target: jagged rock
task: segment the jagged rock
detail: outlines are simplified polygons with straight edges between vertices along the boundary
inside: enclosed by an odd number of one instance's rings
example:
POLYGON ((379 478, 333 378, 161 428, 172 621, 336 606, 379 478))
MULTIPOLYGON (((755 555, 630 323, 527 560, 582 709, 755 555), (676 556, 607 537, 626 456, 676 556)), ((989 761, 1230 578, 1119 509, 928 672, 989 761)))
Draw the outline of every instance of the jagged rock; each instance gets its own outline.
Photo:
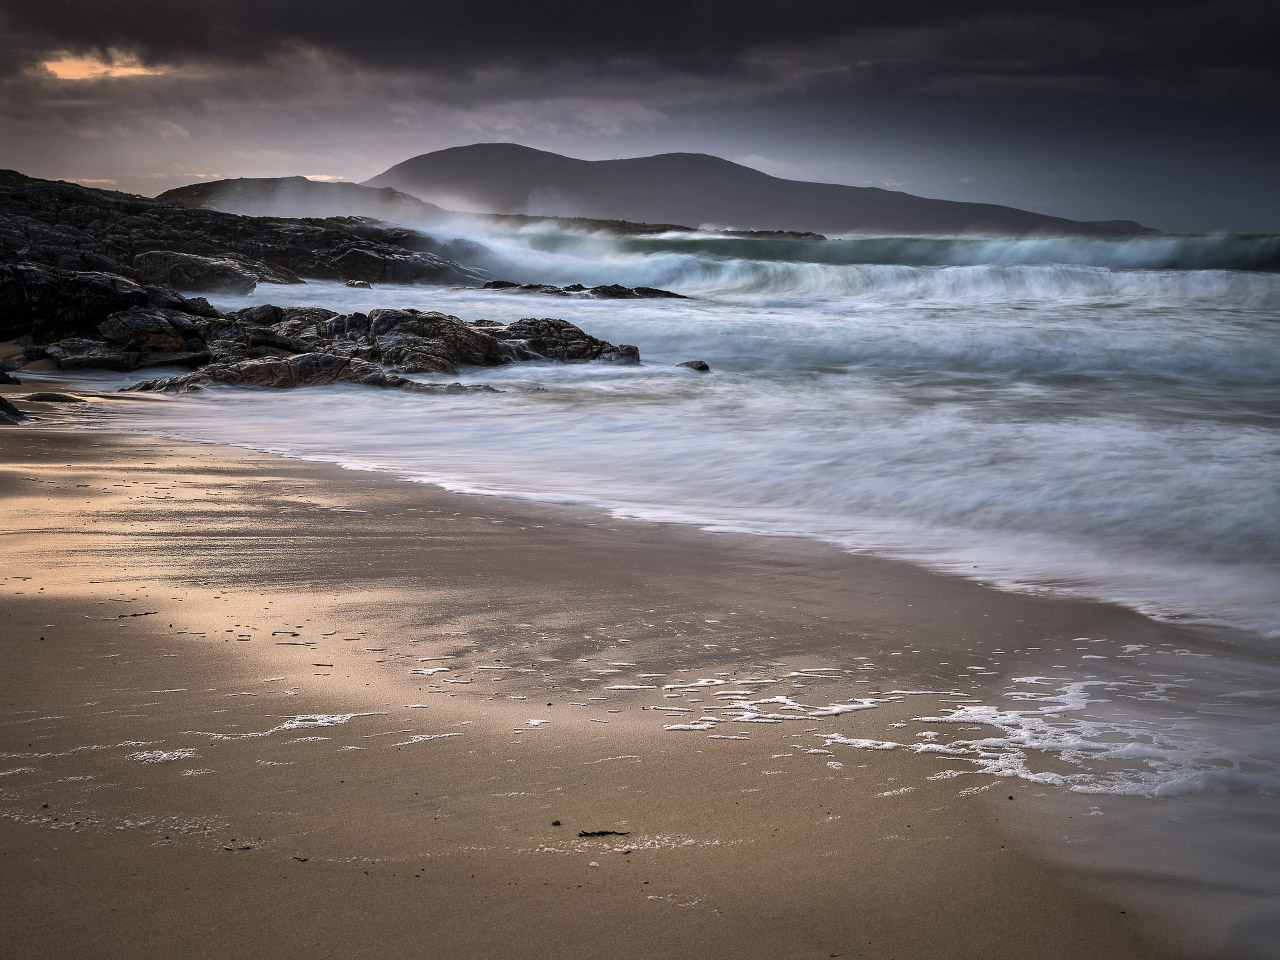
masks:
POLYGON ((21 380, 0 369, 0 384, 11 385, 21 385, 21 380))
POLYGON ((191 313, 209 309, 207 303, 190 301, 170 291, 140 284, 121 276, 106 273, 69 271, 34 263, 0 264, 0 341, 29 335, 37 345, 68 337, 94 337, 98 324, 114 313, 136 307, 153 307, 191 313))
POLYGON ((303 277, 337 280, 377 281, 381 278, 407 283, 479 284, 492 277, 484 271, 457 263, 445 257, 483 255, 483 249, 462 243, 445 244, 411 230, 362 218, 296 219, 242 216, 203 209, 191 209, 155 200, 59 182, 38 180, 8 171, 0 181, 0 261, 31 261, 63 269, 104 271, 142 280, 134 261, 154 252, 227 260, 261 282, 296 283, 303 277))
POLYGON ((516 358, 511 351, 490 334, 462 321, 456 317, 436 312, 378 309, 369 312, 370 333, 383 353, 384 362, 395 363, 387 358, 387 352, 398 350, 436 356, 450 363, 487 366, 500 365, 516 358))
POLYGON ((133 265, 143 280, 153 283, 163 284, 182 290, 214 292, 237 295, 249 294, 257 287, 258 277, 240 264, 226 258, 209 257, 179 252, 154 250, 139 254, 133 258, 133 265))
POLYGON ((572 362, 582 362, 593 360, 631 364, 640 363, 638 349, 631 345, 614 345, 590 336, 569 321, 553 318, 525 318, 492 331, 493 337, 509 343, 518 350, 522 348, 541 358, 572 362))
POLYGON ((29 418, 15 407, 7 400, 3 397, 0 397, 0 425, 15 425, 27 421, 29 418))
POLYGON ((591 296, 600 299, 672 298, 687 299, 681 295, 670 291, 645 286, 630 288, 615 284, 594 286, 588 291, 591 296))
POLYGON ((448 384, 434 383, 424 383, 409 381, 401 387, 405 392, 416 393, 445 393, 449 394, 468 393, 498 393, 503 392, 487 384, 475 384, 465 385, 457 382, 448 384))
POLYGON ((154 308, 139 307, 115 313, 98 325, 98 331, 107 343, 141 353, 162 352, 202 352, 205 345, 199 330, 201 322, 199 318, 177 311, 154 308))
POLYGON ((267 358, 283 359, 296 355, 299 351, 264 345, 256 345, 244 340, 224 339, 214 339, 208 345, 210 364, 227 364, 267 358))
POLYGON ((644 286, 632 288, 616 284, 600 285, 589 289, 579 283, 559 287, 551 284, 539 283, 529 283, 521 284, 506 280, 495 280, 485 283, 482 289, 516 291, 522 293, 535 293, 564 296, 574 294, 584 294, 590 297, 600 299, 620 299, 665 298, 687 299, 682 295, 666 290, 644 286))
POLYGON ((219 385, 280 389, 350 383, 381 387, 401 387, 410 382, 401 377, 388 374, 376 365, 365 361, 322 353, 308 353, 281 359, 268 358, 228 364, 211 364, 188 374, 140 383, 128 389, 145 392, 188 393, 219 385))
POLYGON ((711 368, 706 362, 699 360, 691 360, 676 364, 677 367, 687 368, 695 371, 704 372, 709 372, 711 368))
POLYGON ((138 368, 141 355, 138 351, 126 351, 110 345, 104 341, 74 337, 67 338, 42 348, 45 357, 52 359, 61 370, 100 369, 128 372, 138 368))
POLYGON ((197 366, 209 362, 210 356, 207 348, 196 350, 150 351, 133 350, 101 340, 81 338, 68 338, 38 349, 62 370, 101 369, 128 372, 140 368, 162 366, 197 366))

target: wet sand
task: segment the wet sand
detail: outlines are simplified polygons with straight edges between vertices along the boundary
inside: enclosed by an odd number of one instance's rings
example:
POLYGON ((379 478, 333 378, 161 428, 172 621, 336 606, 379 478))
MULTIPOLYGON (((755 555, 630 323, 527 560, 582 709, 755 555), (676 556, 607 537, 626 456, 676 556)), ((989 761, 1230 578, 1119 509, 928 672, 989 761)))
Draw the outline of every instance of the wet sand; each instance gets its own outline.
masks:
POLYGON ((957 663, 992 662, 1017 671, 1024 647, 1095 634, 1148 639, 1165 628, 1105 605, 1012 595, 894 562, 851 556, 815 543, 720 535, 539 505, 451 494, 424 485, 232 449, 36 424, 0 430, 1 571, 0 778, 1 937, 13 957, 349 957, 353 956, 1170 958, 1180 954, 1122 892, 1050 863, 1043 837, 1013 827, 1016 820, 1082 817, 1089 802, 1018 780, 936 775, 965 765, 944 757, 875 750, 824 751, 822 734, 889 741, 900 723, 943 702, 922 694, 836 715, 669 731, 718 709, 716 685, 823 705, 874 692, 957 689, 957 663))

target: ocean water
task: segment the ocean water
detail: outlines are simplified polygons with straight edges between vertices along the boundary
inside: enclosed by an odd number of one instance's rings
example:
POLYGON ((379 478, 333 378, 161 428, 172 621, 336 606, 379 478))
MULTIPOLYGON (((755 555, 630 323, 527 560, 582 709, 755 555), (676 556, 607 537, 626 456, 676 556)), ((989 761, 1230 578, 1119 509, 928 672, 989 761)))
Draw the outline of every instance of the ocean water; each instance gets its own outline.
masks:
POLYGON ((493 252, 490 267, 519 282, 644 284, 677 290, 689 300, 611 301, 445 288, 260 287, 252 296, 216 300, 225 309, 266 302, 318 304, 345 311, 404 305, 505 322, 527 316, 560 316, 609 341, 639 345, 643 366, 525 364, 464 372, 460 380, 493 384, 501 394, 430 398, 349 389, 336 405, 323 392, 237 396, 235 417, 223 413, 224 399, 179 403, 156 421, 185 435, 394 472, 461 490, 597 505, 625 515, 827 540, 851 550, 896 556, 1012 589, 1055 592, 1115 601, 1155 616, 1225 624, 1280 637, 1280 271, 1280 237, 1101 240, 858 239, 822 241, 677 236, 625 239, 533 231, 478 237, 493 252), (673 366, 691 358, 711 364, 709 376, 673 366))
MULTIPOLYGON (((822 241, 680 235, 626 238, 532 230, 468 236, 488 248, 487 268, 517 282, 649 285, 675 290, 689 299, 623 301, 433 287, 262 286, 250 296, 213 298, 223 310, 263 303, 322 305, 342 312, 392 306, 439 310, 468 320, 563 316, 597 337, 639 346, 643 365, 529 363, 463 371, 458 380, 495 385, 501 393, 425 396, 350 387, 274 393, 233 390, 130 407, 127 428, 381 471, 466 492, 587 505, 634 517, 734 531, 816 538, 859 553, 891 556, 1007 589, 1090 598, 1121 604, 1170 624, 1169 643, 1132 644, 1119 637, 1085 637, 1045 654, 1044 670, 1006 674, 995 651, 988 667, 961 666, 948 704, 927 708, 892 741, 824 732, 820 760, 838 765, 862 750, 903 750, 949 757, 979 774, 1098 798, 1117 825, 1105 846, 1117 871, 1159 878, 1157 900, 1185 916, 1197 897, 1219 897, 1217 942, 1233 956, 1275 956, 1280 934, 1280 657, 1280 237, 1161 237, 1117 240, 856 238, 822 241), (1188 646, 1178 625, 1203 627, 1200 644, 1188 646), (709 375, 674 366, 692 358, 711 364, 709 375), (1168 895, 1175 881, 1192 899, 1168 895)), ((890 665, 842 685, 840 670, 826 677, 837 691, 819 704, 740 696, 730 712, 669 724, 670 736, 724 736, 734 723, 782 722, 786 711, 828 719, 904 696, 853 684, 893 680, 890 665)), ((97 386, 118 386, 137 377, 95 374, 97 386)))

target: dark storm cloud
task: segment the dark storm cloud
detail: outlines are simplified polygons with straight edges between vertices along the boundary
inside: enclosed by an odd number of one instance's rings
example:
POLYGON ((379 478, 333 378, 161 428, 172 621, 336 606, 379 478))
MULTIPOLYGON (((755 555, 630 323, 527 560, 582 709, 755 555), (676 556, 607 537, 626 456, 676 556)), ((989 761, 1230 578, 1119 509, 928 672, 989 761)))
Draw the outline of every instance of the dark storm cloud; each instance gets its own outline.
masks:
POLYGON ((861 86, 977 95, 1023 81, 1077 92, 1105 88, 1149 96, 1275 95, 1259 78, 1273 76, 1277 38, 1275 4, 1236 0, 1221 2, 1079 2, 1054 9, 1012 0, 962 4, 940 0, 890 4, 827 0, 761 3, 666 0, 612 7, 593 2, 436 4, 415 0, 368 0, 357 5, 335 0, 233 0, 200 4, 158 0, 0 0, 0 15, 13 53, 0 69, 20 69, 56 51, 105 56, 116 50, 155 64, 259 62, 292 44, 337 54, 350 68, 418 71, 429 75, 495 69, 536 70, 550 64, 580 80, 584 74, 617 77, 677 73, 732 78, 767 77, 780 84, 804 83, 816 75, 861 86))

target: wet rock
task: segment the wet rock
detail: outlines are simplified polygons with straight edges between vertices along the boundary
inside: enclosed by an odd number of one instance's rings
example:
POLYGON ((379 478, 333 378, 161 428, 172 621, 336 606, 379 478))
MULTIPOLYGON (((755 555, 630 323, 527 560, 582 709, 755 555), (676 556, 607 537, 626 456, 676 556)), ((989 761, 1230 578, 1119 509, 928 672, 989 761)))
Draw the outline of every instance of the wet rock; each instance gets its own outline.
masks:
POLYGON ((17 385, 21 384, 21 380, 0 369, 0 384, 11 385, 17 385))
POLYGON ((579 283, 573 284, 563 287, 542 283, 529 283, 521 284, 506 280, 496 280, 485 283, 482 289, 515 291, 522 293, 534 293, 563 296, 581 294, 600 299, 686 298, 679 294, 662 289, 643 286, 632 288, 616 284, 600 285, 589 289, 579 283))
POLYGON ((71 337, 43 347, 44 356, 53 360, 60 370, 101 369, 126 372, 138 369, 141 354, 136 351, 126 351, 99 340, 71 337))
POLYGON ((136 307, 153 307, 184 312, 198 312, 202 307, 173 292, 141 284, 121 276, 98 272, 69 271, 34 263, 0 264, 0 341, 28 335, 34 344, 42 344, 69 337, 95 337, 99 323, 114 313, 136 307))
POLYGON ((347 280, 344 285, 351 288, 371 289, 371 285, 369 282, 362 280, 347 280))
POLYGON ((145 353, 203 352, 206 345, 200 333, 201 318, 177 311, 145 307, 137 307, 115 313, 98 325, 98 332, 106 342, 123 349, 145 353))
POLYGON ((706 362, 699 360, 691 360, 676 364, 677 367, 685 368, 701 372, 709 372, 711 368, 706 362))
POLYGON ((210 354, 206 346, 196 350, 183 349, 167 350, 138 350, 100 340, 81 338, 67 338, 38 349, 43 351, 45 357, 53 360, 60 370, 100 369, 127 372, 141 368, 161 366, 197 366, 209 362, 210 354))
POLYGON ((258 277, 242 265, 228 258, 209 257, 186 253, 156 250, 142 253, 134 257, 133 266, 143 280, 188 291, 204 291, 237 295, 249 294, 257 287, 258 277))
POLYGON ((30 419, 4 397, 0 397, 0 425, 17 425, 30 419))
POLYGON ((512 356, 491 333, 468 324, 453 316, 437 312, 421 312, 414 310, 379 310, 369 311, 370 333, 383 353, 384 362, 394 363, 386 357, 389 351, 403 350, 435 355, 453 364, 488 366, 500 365, 511 360, 512 356))
POLYGON ((227 364, 211 364, 187 374, 140 383, 127 389, 144 392, 183 393, 193 392, 220 385, 274 389, 283 389, 351 383, 380 387, 402 387, 410 382, 404 378, 388 374, 375 364, 366 361, 322 353, 308 353, 285 358, 267 358, 227 364))
POLYGON ((431 394, 442 393, 449 394, 472 393, 500 393, 501 391, 487 384, 471 384, 465 385, 457 382, 448 384, 434 383, 425 383, 409 381, 400 388, 406 392, 431 394))
POLYGON ((640 363, 638 349, 631 345, 614 345, 589 335, 570 322, 555 318, 526 318, 514 322, 503 328, 495 328, 489 331, 495 338, 509 344, 520 360, 537 357, 568 362, 583 362, 595 360, 633 364, 640 363))
POLYGON ((643 287, 630 288, 616 284, 593 286, 588 292, 593 297, 600 299, 674 298, 685 299, 682 295, 662 289, 642 286, 643 287))
MULTIPOLYGON (((0 261, 29 261, 75 271, 104 271, 142 281, 141 268, 160 270, 151 254, 181 254, 227 262, 233 266, 218 269, 229 278, 242 270, 258 282, 299 283, 302 277, 373 282, 384 279, 408 283, 480 284, 492 276, 484 271, 452 261, 448 256, 479 257, 484 249, 462 243, 445 244, 406 228, 358 217, 299 219, 241 216, 12 174, 0 182, 0 261)), ((167 274, 162 282, 189 289, 177 275, 167 274)))
POLYGON ((29 402, 52 403, 82 403, 87 402, 82 398, 67 394, 52 392, 38 392, 23 396, 22 399, 29 402))
POLYGON ((674 292, 659 288, 654 288, 646 286, 639 286, 634 289, 636 295, 641 298, 668 299, 689 299, 683 295, 674 292))

